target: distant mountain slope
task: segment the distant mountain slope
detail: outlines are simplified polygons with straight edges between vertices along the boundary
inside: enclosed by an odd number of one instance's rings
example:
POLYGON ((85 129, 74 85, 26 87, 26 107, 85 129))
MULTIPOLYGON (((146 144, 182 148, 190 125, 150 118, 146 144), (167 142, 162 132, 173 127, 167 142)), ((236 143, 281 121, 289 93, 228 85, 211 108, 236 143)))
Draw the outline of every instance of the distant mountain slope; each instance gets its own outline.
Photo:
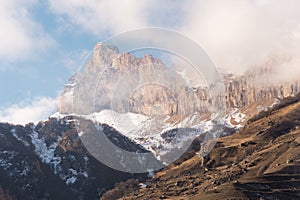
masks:
MULTIPOLYGON (((300 199, 300 96, 287 98, 272 109, 262 112, 258 115, 252 118, 246 126, 237 133, 219 139, 216 145, 209 155, 202 159, 197 155, 180 164, 174 164, 159 172, 151 179, 139 185, 140 188, 120 199, 190 199, 257 199, 300 199)), ((104 195, 104 199, 110 199, 109 195, 113 195, 114 189, 104 195)))
MULTIPOLYGON (((110 168, 96 160, 86 149, 83 145, 78 135, 74 124, 77 119, 74 117, 69 116, 62 118, 51 118, 41 122, 35 126, 32 123, 25 126, 17 126, 5 123, 0 123, 0 187, 5 192, 1 195, 10 195, 18 199, 89 199, 98 199, 106 190, 110 188, 117 182, 126 180, 132 178, 142 178, 147 176, 142 174, 136 176, 132 174, 120 172, 110 168)), ((144 149, 116 131, 116 130, 106 125, 102 125, 104 132, 113 143, 128 151, 145 151, 144 149)))

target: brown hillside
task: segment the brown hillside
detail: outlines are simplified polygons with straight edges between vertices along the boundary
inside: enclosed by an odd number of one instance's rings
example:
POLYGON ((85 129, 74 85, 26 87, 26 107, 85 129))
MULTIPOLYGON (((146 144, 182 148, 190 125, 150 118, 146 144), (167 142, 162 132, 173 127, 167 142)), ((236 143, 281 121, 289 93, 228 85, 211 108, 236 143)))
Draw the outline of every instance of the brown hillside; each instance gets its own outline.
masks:
POLYGON ((122 197, 121 199, 172 199, 176 200, 193 199, 197 200, 204 199, 300 199, 300 106, 299 97, 286 99, 272 110, 263 113, 251 119, 249 123, 241 130, 237 133, 226 137, 220 138, 214 148, 201 164, 201 158, 197 155, 179 165, 171 165, 155 175, 153 179, 149 180, 146 188, 141 188, 122 197))

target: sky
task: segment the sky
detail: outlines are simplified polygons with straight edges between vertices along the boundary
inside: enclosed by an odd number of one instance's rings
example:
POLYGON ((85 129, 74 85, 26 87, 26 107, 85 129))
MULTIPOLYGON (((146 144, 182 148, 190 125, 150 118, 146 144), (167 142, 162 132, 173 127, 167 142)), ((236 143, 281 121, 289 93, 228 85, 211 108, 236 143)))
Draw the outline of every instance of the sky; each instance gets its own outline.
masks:
POLYGON ((5 121, 17 124, 24 124, 31 121, 35 122, 46 117, 55 111, 55 100, 70 76, 76 72, 88 54, 96 43, 121 32, 144 27, 160 27, 176 30, 186 35, 200 44, 219 67, 231 72, 242 73, 254 66, 261 65, 274 57, 292 57, 291 61, 287 65, 278 64, 278 74, 285 78, 297 78, 299 74, 300 11, 299 13, 300 1, 295 0, 187 0, 65 0, 0 0, 0 89, 1 93, 0 104, 0 121, 5 121))

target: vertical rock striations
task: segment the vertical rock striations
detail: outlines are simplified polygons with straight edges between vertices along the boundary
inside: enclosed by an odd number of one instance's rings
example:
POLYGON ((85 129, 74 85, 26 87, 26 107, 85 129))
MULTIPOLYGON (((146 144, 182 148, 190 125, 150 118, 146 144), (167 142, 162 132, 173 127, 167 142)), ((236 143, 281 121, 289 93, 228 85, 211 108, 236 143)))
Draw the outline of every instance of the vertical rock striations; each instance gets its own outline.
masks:
MULTIPOLYGON (((129 53, 120 54, 118 48, 114 46, 98 43, 94 48, 93 54, 83 70, 72 77, 69 83, 65 86, 65 90, 58 100, 58 110, 62 113, 74 113, 87 114, 100 111, 104 109, 113 109, 119 112, 131 112, 140 113, 148 116, 159 113, 162 115, 177 115, 181 113, 208 112, 210 104, 209 94, 207 87, 201 86, 194 87, 186 85, 183 76, 163 64, 160 60, 149 55, 138 58, 129 53)), ((291 81, 283 82, 274 80, 273 62, 268 62, 264 67, 258 68, 248 72, 241 76, 235 76, 232 74, 224 74, 224 80, 226 92, 226 102, 227 108, 243 108, 248 106, 255 102, 265 99, 281 99, 288 96, 292 96, 300 91, 300 81, 291 81)))

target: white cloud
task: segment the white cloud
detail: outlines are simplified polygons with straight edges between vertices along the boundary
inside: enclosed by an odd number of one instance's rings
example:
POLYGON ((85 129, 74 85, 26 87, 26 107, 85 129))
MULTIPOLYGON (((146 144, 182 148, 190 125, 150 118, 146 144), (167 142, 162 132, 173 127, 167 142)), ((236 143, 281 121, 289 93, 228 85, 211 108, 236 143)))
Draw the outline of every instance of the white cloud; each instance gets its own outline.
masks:
POLYGON ((55 111, 56 107, 56 100, 48 97, 37 97, 39 98, 35 98, 32 102, 26 104, 25 102, 21 102, 20 104, 16 105, 12 105, 6 108, 4 108, 0 109, 0 122, 7 122, 15 124, 20 124, 24 125, 30 122, 34 122, 35 123, 41 120, 46 118, 55 111))
POLYGON ((143 1, 142 0, 143 4, 140 4, 140 8, 138 9, 143 9, 142 14, 143 15, 139 16, 139 17, 144 19, 145 23, 144 25, 147 26, 155 26, 167 28, 174 28, 176 29, 182 26, 184 10, 185 6, 186 0, 152 0, 150 1, 143 1))
POLYGON ((39 2, 35 0, 0 0, 0 24, 1 28, 0 35, 0 58, 2 62, 4 61, 11 62, 13 61, 27 59, 40 51, 45 49, 53 44, 54 40, 47 34, 43 30, 42 26, 35 21, 30 13, 30 9, 36 5, 39 2))
POLYGON ((273 57, 283 57, 288 56, 295 57, 299 57, 300 50, 299 46, 300 42, 300 14, 299 9, 300 5, 300 1, 294 0, 281 1, 277 0, 239 0, 241 1, 231 0, 224 1, 220 0, 200 1, 189 1, 184 5, 186 10, 185 21, 182 25, 181 30, 189 35, 205 47, 218 66, 234 72, 241 73, 253 65, 260 65, 264 63, 269 59, 273 57))
POLYGON ((88 32, 97 36, 111 36, 118 33, 147 26, 174 27, 178 27, 182 18, 181 14, 184 2, 180 0, 163 0, 165 1, 157 0, 146 1, 140 0, 67 0, 63 1, 59 0, 48 0, 50 10, 54 13, 61 16, 59 19, 62 29, 71 29, 74 24, 82 28, 83 30, 88 32))
POLYGON ((283 57, 288 56, 300 58, 300 14, 299 9, 300 5, 300 1, 296 0, 289 0, 285 1, 277 0, 229 0, 225 1, 221 0, 172 0, 174 1, 167 0, 163 1, 155 0, 150 1, 132 0, 68 0, 64 1, 56 0, 48 0, 50 7, 53 12, 64 18, 64 24, 73 26, 75 24, 83 30, 98 36, 110 36, 119 32, 146 26, 158 26, 176 29, 188 35, 202 45, 218 66, 232 72, 242 73, 254 65, 261 65, 273 57, 283 57))
POLYGON ((66 16, 71 23, 78 25, 90 33, 100 36, 102 34, 110 35, 118 32, 123 31, 145 25, 143 14, 143 6, 146 4, 142 1, 136 0, 121 0, 123 1, 115 0, 67 0, 63 1, 59 0, 49 0, 49 5, 51 10, 55 13, 61 15, 66 16))

